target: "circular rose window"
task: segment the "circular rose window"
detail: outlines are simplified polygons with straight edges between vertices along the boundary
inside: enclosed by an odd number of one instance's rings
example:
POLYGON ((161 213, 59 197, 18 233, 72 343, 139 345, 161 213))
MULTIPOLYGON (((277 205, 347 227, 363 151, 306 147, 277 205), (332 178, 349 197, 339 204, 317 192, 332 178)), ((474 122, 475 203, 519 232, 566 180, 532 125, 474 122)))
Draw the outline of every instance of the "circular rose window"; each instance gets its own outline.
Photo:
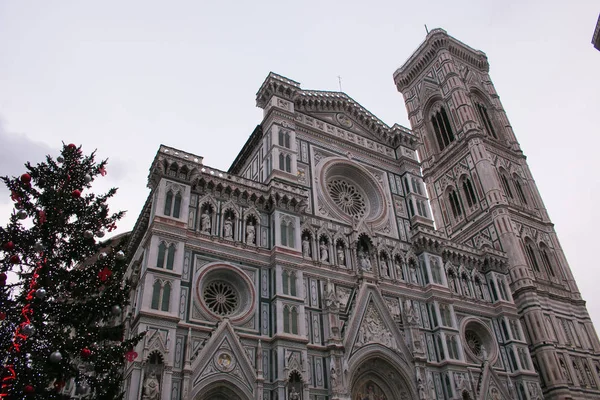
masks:
POLYGON ((196 297, 203 316, 209 320, 218 320, 226 317, 230 319, 232 323, 243 323, 252 317, 252 311, 255 300, 255 294, 254 285, 245 272, 240 269, 228 264, 218 263, 208 265, 202 269, 197 278, 196 283, 196 297))
POLYGON ((212 312, 221 316, 226 316, 231 314, 236 310, 239 303, 239 295, 233 286, 226 282, 220 281, 213 281, 206 286, 203 294, 205 303, 212 312))
POLYGON ((465 337, 467 344, 467 345, 473 354, 479 357, 482 353, 482 341, 475 331, 471 330, 466 330, 465 333, 465 337))
POLYGON ((463 329, 463 343, 466 344, 465 349, 470 356, 478 360, 487 360, 492 362, 496 359, 498 352, 496 342, 492 333, 489 328, 478 319, 472 318, 467 321, 463 329))
POLYGON ((334 203, 346 213, 354 217, 360 218, 365 215, 366 208, 364 196, 360 192, 354 185, 341 179, 335 179, 327 183, 329 193, 334 203))
POLYGON ((323 189, 319 194, 319 206, 333 217, 350 222, 361 220, 373 225, 374 229, 388 222, 388 206, 385 201, 386 195, 379 181, 381 176, 376 177, 373 173, 357 163, 337 157, 331 157, 319 165, 319 179, 323 189))

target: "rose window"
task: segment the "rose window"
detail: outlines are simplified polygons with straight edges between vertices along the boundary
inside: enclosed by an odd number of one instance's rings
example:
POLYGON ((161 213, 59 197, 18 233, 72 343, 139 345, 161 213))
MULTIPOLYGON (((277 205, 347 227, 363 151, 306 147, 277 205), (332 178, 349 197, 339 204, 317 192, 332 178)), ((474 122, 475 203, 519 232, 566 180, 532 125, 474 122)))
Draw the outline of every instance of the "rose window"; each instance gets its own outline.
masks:
POLYGON ((213 281, 206 286, 203 294, 204 300, 209 309, 216 314, 222 316, 226 316, 232 314, 237 309, 239 302, 239 297, 237 292, 229 283, 221 281, 213 281))
POLYGON ((354 185, 352 185, 345 181, 340 179, 331 180, 327 185, 329 193, 334 203, 347 214, 359 218, 365 215, 366 209, 366 204, 363 196, 354 185))
POLYGON ((468 346, 472 353, 476 356, 481 356, 482 352, 482 344, 481 339, 477 333, 472 330, 469 330, 465 331, 465 338, 468 346))

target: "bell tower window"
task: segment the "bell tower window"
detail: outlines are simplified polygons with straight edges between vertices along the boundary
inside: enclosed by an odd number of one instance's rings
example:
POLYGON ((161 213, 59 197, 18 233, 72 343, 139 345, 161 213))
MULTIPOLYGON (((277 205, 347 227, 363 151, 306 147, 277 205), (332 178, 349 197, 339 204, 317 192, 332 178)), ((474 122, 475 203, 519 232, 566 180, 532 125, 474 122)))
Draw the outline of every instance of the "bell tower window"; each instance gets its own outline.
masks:
POLYGON ((524 192, 521 184, 517 178, 513 179, 517 194, 517 195, 522 204, 527 205, 528 203, 524 192))
POLYGON ((463 181, 463 189, 467 203, 468 207, 472 207, 476 204, 477 200, 473 186, 470 180, 471 179, 465 178, 463 181))
POLYGON ((503 188, 506 194, 510 199, 514 199, 514 197, 507 178, 506 177, 502 172, 501 174, 501 179, 503 188))
POLYGON ((455 190, 451 189, 448 193, 448 200, 450 204, 451 210, 454 218, 457 219, 462 216, 462 208, 457 194, 455 190))
POLYGON ((476 107, 478 111, 479 116, 482 122, 487 133, 491 135, 494 139, 498 139, 498 138, 493 126, 486 107, 480 103, 476 103, 476 107))
POLYGON ((442 151, 451 143, 455 140, 455 139, 447 114, 444 107, 441 107, 431 118, 431 122, 433 126, 436 138, 440 151, 442 151))

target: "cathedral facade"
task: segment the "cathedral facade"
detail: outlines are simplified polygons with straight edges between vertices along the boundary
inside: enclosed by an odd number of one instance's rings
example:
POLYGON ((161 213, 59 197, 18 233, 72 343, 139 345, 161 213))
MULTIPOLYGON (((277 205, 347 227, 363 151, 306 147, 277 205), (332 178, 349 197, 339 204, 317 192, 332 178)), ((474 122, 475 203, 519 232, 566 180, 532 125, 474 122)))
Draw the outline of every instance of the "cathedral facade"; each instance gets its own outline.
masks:
POLYGON ((149 169, 150 194, 132 233, 130 247, 132 257, 128 274, 135 286, 126 322, 130 333, 147 332, 126 370, 126 399, 219 400, 276 400, 591 399, 600 398, 600 344, 538 190, 488 74, 489 65, 486 56, 436 28, 392 77, 406 102, 411 129, 398 125, 388 126, 344 93, 302 89, 299 83, 271 72, 257 92, 257 104, 265 114, 227 172, 205 165, 201 156, 162 145, 149 169))

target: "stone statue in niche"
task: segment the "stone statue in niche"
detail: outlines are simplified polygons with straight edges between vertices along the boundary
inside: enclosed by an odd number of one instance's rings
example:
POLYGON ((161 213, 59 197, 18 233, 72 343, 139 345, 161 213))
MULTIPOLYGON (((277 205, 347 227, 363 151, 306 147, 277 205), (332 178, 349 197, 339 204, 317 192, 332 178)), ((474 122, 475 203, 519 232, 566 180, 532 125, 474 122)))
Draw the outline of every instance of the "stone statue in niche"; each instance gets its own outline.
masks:
POLYGON ((413 307, 412 301, 408 300, 406 300, 406 305, 405 309, 406 315, 406 320, 408 324, 413 325, 417 325, 418 323, 418 317, 413 307))
POLYGON ((410 277, 411 283, 418 284, 418 280, 417 276, 416 265, 413 263, 409 263, 409 267, 410 277))
POLYGON ((391 315, 395 319, 397 319, 401 317, 401 312, 399 304, 397 300, 395 299, 390 299, 386 298, 385 300, 391 315))
POLYGON ((400 263, 398 259, 395 259, 394 264, 394 265, 396 272, 396 279, 403 280, 404 280, 404 274, 401 263, 400 263))
POLYGON ((204 233, 210 234, 211 228, 211 216, 208 209, 207 210, 206 208, 201 216, 201 232, 204 233))
POLYGON ((340 245, 338 245, 336 249, 338 261, 338 264, 341 266, 345 266, 345 261, 344 248, 340 245))
POLYGON ((419 400, 426 400, 428 399, 425 387, 425 386, 420 378, 418 381, 418 386, 417 384, 418 390, 419 400))
POLYGON ((319 247, 321 260, 323 262, 328 262, 329 257, 328 255, 328 251, 326 243, 322 240, 321 239, 319 247))
POLYGON ((227 239, 232 239, 233 237, 233 223, 230 217, 228 215, 224 223, 224 228, 223 233, 224 231, 224 237, 227 239))
POLYGON ((324 294, 325 308, 334 311, 338 309, 339 305, 339 301, 336 294, 334 286, 328 278, 326 285, 325 283, 324 294))
POLYGON ((336 390, 338 386, 338 377, 335 359, 332 356, 330 363, 330 381, 332 390, 336 390))
POLYGON ((300 395, 293 386, 289 393, 289 397, 288 395, 289 400, 300 400, 300 395))
POLYGON ((470 297, 471 295, 471 293, 468 280, 464 277, 460 280, 462 281, 463 294, 466 296, 470 297))
POLYGON ((310 244, 309 240, 307 236, 304 236, 302 240, 302 249, 303 257, 306 258, 310 258, 310 244))
POLYGON ((359 261, 360 269, 364 271, 371 271, 372 267, 371 266, 371 262, 368 253, 362 248, 361 247, 358 251, 358 257, 359 261))
POLYGON ((250 220, 247 225, 246 228, 246 243, 249 244, 254 244, 255 242, 255 236, 256 232, 255 227, 252 221, 250 220))
POLYGON ((382 257, 380 260, 380 273, 382 277, 389 277, 388 265, 387 264, 385 257, 382 257))
POLYGON ((154 371, 153 370, 145 380, 143 387, 143 393, 142 400, 160 400, 160 386, 158 380, 154 371))

